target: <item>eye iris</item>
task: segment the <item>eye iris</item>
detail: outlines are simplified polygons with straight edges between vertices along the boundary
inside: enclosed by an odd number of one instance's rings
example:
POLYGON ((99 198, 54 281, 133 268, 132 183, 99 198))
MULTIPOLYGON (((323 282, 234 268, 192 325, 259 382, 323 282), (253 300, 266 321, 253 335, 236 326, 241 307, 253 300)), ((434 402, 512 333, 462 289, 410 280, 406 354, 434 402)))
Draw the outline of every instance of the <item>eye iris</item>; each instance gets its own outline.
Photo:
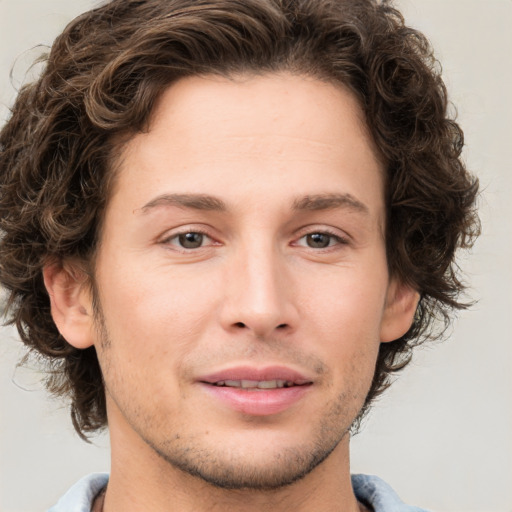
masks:
POLYGON ((200 233, 195 233, 191 233, 179 234, 179 242, 182 247, 192 249, 201 247, 203 240, 203 235, 200 233))
POLYGON ((316 248, 324 248, 329 246, 331 238, 330 235, 325 234, 321 233, 313 233, 307 235, 307 243, 309 247, 316 248))

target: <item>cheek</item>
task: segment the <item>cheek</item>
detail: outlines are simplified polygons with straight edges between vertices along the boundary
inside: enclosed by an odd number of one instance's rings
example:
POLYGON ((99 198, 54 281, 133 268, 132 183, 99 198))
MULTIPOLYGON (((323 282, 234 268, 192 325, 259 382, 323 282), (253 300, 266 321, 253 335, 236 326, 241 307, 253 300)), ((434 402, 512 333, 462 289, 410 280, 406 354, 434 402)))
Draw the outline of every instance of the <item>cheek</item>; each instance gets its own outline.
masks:
POLYGON ((380 326, 383 313, 387 287, 387 272, 376 264, 374 270, 367 267, 365 272, 352 269, 340 269, 324 279, 316 279, 299 294, 303 297, 301 316, 304 320, 303 328, 307 330, 305 338, 315 352, 330 365, 339 369, 335 374, 344 379, 357 373, 359 380, 364 376, 371 381, 380 344, 380 326))
POLYGON ((187 357, 197 351, 205 328, 209 298, 195 288, 194 283, 158 272, 134 273, 132 278, 120 268, 102 277, 103 292, 100 297, 106 332, 110 341, 107 345, 99 343, 98 354, 107 388, 118 406, 136 416, 148 410, 160 410, 163 404, 178 404, 176 397, 183 394, 182 386, 184 378, 182 364, 187 357), (142 394, 145 398, 135 402, 132 397, 142 394))
POLYGON ((214 289, 220 289, 209 282, 209 286, 205 286, 205 280, 189 272, 184 272, 179 269, 156 267, 143 272, 135 264, 130 271, 129 261, 125 261, 124 268, 118 267, 107 275, 100 276, 99 280, 103 285, 100 291, 100 300, 110 336, 116 340, 122 340, 122 349, 139 357, 150 358, 152 353, 166 354, 171 351, 178 357, 180 353, 191 350, 216 307, 214 289), (152 351, 147 350, 150 345, 152 351))
POLYGON ((305 313, 303 318, 310 318, 320 328, 327 331, 330 335, 337 335, 349 338, 358 338, 362 340, 375 337, 377 341, 386 298, 387 286, 387 270, 376 263, 373 269, 369 266, 362 267, 337 268, 322 276, 310 274, 307 280, 301 288, 299 294, 302 299, 302 307, 305 313))

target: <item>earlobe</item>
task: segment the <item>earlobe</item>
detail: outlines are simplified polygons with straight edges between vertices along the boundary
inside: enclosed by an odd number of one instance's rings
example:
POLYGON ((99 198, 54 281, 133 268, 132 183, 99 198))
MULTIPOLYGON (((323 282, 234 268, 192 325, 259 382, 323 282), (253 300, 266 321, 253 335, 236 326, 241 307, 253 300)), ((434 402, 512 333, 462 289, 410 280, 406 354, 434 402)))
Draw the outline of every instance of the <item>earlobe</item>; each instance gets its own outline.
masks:
POLYGON ((87 284, 88 277, 84 271, 72 263, 53 263, 44 267, 43 272, 44 283, 50 298, 51 310, 52 317, 60 333, 69 344, 79 349, 84 349, 94 345, 93 328, 93 319, 90 296, 87 284))
POLYGON ((393 280, 389 285, 384 313, 381 324, 380 342, 391 342, 403 336, 410 328, 414 320, 414 317, 419 300, 419 293, 409 285, 393 280))

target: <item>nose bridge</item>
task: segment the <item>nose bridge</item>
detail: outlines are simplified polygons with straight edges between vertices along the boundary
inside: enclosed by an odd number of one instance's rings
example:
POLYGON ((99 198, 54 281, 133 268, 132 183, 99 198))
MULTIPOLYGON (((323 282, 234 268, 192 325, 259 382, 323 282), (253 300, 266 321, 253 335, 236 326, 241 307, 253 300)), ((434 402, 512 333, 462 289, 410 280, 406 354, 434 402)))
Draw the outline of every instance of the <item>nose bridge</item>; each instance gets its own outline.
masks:
POLYGON ((258 336, 266 336, 270 334, 276 329, 290 329, 295 322, 294 315, 294 308, 290 294, 290 284, 283 254, 278 251, 272 240, 259 236, 243 244, 233 257, 230 266, 228 284, 226 289, 224 319, 226 327, 246 328, 258 336))

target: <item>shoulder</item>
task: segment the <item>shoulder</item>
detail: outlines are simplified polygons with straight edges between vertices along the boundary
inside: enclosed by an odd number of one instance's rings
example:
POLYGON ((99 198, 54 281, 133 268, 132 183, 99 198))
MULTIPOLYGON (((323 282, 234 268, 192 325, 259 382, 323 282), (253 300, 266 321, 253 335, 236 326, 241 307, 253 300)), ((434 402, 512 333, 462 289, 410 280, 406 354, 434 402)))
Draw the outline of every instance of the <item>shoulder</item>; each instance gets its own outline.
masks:
POLYGON ((101 490, 108 484, 108 473, 94 473, 83 478, 73 485, 58 502, 58 503, 48 510, 48 512, 90 512, 94 499, 101 490))
POLYGON ((417 507, 405 505, 398 496, 388 484, 376 476, 357 474, 352 476, 352 483, 355 494, 359 501, 372 507, 375 512, 428 512, 425 510, 417 507))

